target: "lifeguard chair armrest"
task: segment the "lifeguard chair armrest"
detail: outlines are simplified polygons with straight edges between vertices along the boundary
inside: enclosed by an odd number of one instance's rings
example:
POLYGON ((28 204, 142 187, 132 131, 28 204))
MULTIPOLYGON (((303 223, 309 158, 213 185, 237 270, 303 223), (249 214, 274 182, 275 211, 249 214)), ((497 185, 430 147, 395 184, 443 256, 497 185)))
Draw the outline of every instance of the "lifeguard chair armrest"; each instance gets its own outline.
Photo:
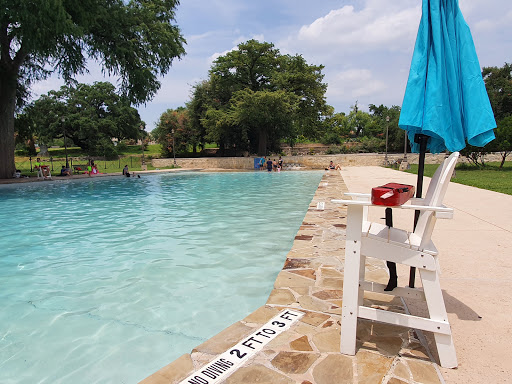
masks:
POLYGON ((343 194, 346 196, 353 197, 360 199, 371 199, 371 194, 365 193, 350 193, 348 192, 343 194))
POLYGON ((454 210, 443 205, 441 206, 430 206, 420 205, 407 204, 395 207, 393 208, 408 209, 423 211, 434 211, 436 217, 440 219, 452 219, 454 210))
MULTIPOLYGON (((438 219, 453 219, 453 209, 445 206, 431 206, 415 205, 407 204, 401 206, 389 207, 387 208, 406 209, 416 210, 423 211, 433 211, 438 219)), ((339 200, 335 199, 330 201, 335 204, 352 205, 366 206, 370 206, 383 207, 378 205, 372 205, 371 201, 351 200, 339 200)))
POLYGON ((370 200, 340 200, 334 199, 330 201, 335 204, 352 205, 371 206, 373 205, 370 200))

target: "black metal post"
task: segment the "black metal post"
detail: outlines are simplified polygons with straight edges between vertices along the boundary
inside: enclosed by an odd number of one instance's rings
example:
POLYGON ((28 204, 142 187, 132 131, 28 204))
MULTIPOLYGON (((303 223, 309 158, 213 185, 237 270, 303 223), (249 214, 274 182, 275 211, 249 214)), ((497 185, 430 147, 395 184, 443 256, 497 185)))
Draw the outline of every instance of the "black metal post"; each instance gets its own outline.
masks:
POLYGON ((408 131, 404 130, 404 136, 405 134, 404 141, 404 162, 407 162, 407 132, 408 131))
MULTIPOLYGON (((386 264, 388 268, 389 272, 389 278, 387 286, 384 289, 384 291, 391 291, 395 288, 397 287, 397 276, 396 263, 390 261, 386 261, 386 264)), ((391 227, 389 228, 393 227, 392 210, 392 208, 386 208, 385 211, 385 220, 386 226, 391 227)))
MULTIPOLYGON (((420 134, 416 134, 414 140, 414 141, 420 145, 419 159, 416 192, 416 198, 422 198, 423 179, 424 175, 425 155, 428 141, 430 137, 426 135, 420 134)), ((410 267, 409 286, 410 288, 414 288, 415 282, 415 274, 416 268, 414 267, 410 267)), ((414 225, 415 229, 419 218, 420 211, 416 210, 415 212, 414 225)))
POLYGON ((390 117, 388 116, 386 116, 386 134, 385 151, 385 165, 387 168, 388 164, 388 137, 389 125, 390 117))
POLYGON ((66 118, 62 116, 61 120, 63 128, 64 142, 65 148, 66 164, 66 168, 69 170, 68 154, 67 149, 66 130, 66 127, 65 122, 66 118))
POLYGON ((51 155, 50 159, 51 165, 51 170, 53 173, 54 169, 53 162, 53 158, 51 155))
POLYGON ((30 172, 33 172, 32 163, 32 158, 30 155, 29 159, 30 163, 30 172))
POLYGON ((173 145, 173 153, 174 163, 173 161, 174 166, 176 165, 176 161, 175 148, 175 133, 174 129, 172 129, 173 145))

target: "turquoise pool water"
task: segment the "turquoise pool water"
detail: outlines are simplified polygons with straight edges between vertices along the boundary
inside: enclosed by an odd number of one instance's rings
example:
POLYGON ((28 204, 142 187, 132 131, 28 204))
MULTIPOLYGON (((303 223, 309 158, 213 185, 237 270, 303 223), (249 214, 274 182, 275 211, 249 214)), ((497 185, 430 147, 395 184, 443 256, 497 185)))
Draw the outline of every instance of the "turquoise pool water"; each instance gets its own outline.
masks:
POLYGON ((0 383, 135 383, 151 374, 265 303, 322 176, 322 172, 193 173, 148 175, 139 179, 115 178, 4 186, 0 188, 2 242, 0 256, 0 383))

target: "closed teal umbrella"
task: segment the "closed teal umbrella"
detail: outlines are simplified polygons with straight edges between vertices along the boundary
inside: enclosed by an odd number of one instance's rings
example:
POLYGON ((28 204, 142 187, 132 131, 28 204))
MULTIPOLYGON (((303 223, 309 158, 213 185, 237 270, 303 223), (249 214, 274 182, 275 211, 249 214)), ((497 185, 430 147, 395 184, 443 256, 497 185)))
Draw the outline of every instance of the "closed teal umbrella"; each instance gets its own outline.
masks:
MULTIPOLYGON (((493 130, 496 124, 481 72, 479 63, 470 30, 459 8, 458 0, 422 0, 422 17, 420 23, 399 121, 399 127, 407 131, 412 152, 420 153, 416 197, 422 197, 422 192, 425 152, 437 153, 447 150, 452 152, 459 151, 466 146, 466 140, 470 145, 482 147, 495 138, 493 130)), ((390 279, 389 288, 393 290, 392 277, 396 277, 396 268, 387 264, 390 268, 390 279)), ((414 288, 415 269, 411 268, 409 286, 414 288)), ((415 224, 419 213, 417 212, 415 224)))
POLYGON ((420 152, 419 144, 414 139, 418 133, 429 137, 427 147, 433 154, 447 150, 454 152, 463 149, 467 142, 472 145, 482 147, 495 138, 493 131, 496 124, 485 86, 470 30, 459 8, 458 0, 422 0, 422 14, 398 126, 407 131, 413 152, 420 152))

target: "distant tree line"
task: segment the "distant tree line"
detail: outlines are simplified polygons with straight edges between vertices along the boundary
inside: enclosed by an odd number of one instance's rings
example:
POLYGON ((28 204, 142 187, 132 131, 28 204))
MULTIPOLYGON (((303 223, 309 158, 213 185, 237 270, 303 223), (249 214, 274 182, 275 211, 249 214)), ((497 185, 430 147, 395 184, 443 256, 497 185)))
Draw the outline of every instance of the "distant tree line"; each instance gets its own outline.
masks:
MULTIPOLYGON (((409 151, 405 132, 398 127, 400 107, 369 104, 369 112, 361 111, 356 102, 348 113, 337 112, 326 103, 325 94, 328 85, 323 82, 322 65, 309 65, 301 55, 283 55, 270 43, 249 40, 213 62, 206 79, 193 86, 191 98, 184 107, 166 110, 159 118, 156 127, 151 133, 152 138, 162 145, 162 156, 198 156, 207 144, 214 144, 221 156, 239 156, 245 153, 264 155, 280 152, 282 145, 294 145, 301 142, 320 142, 331 146, 330 153, 362 152, 389 152, 402 153, 405 149, 409 151)), ((64 138, 81 147, 92 155, 115 155, 112 138, 120 140, 141 138, 146 132, 140 129, 144 124, 128 98, 117 92, 111 83, 96 83, 92 85, 63 86, 59 91, 52 91, 25 107, 16 120, 16 138, 18 143, 30 144, 36 140, 41 144, 64 138)), ((503 67, 485 67, 482 73, 497 122, 496 139, 482 149, 469 146, 462 151, 468 159, 478 165, 483 165, 483 155, 490 151, 502 153, 503 163, 512 150, 512 66, 506 63, 503 67)))
POLYGON ((113 139, 121 140, 142 138, 144 134, 143 125, 138 112, 126 97, 117 94, 114 86, 108 82, 97 82, 92 85, 82 84, 75 86, 62 86, 59 91, 52 91, 26 106, 15 122, 16 142, 20 148, 27 147, 28 154, 35 155, 35 141, 42 147, 46 147, 58 141, 62 146, 66 140, 66 146, 79 146, 90 156, 104 156, 109 158, 117 156, 116 148, 113 139))
POLYGON ((303 141, 312 141, 335 145, 350 141, 357 141, 362 143, 358 150, 363 151, 384 150, 386 130, 388 134, 388 150, 393 151, 403 151, 405 135, 398 127, 400 108, 370 105, 369 112, 360 111, 356 103, 349 114, 335 112, 326 102, 325 93, 328 85, 323 82, 322 65, 309 65, 301 55, 283 55, 271 43, 249 40, 213 62, 208 78, 194 86, 191 99, 184 107, 168 110, 161 116, 155 129, 152 133, 155 139, 163 145, 163 155, 169 155, 172 151, 174 139, 176 152, 188 151, 195 153, 207 143, 216 143, 221 155, 239 155, 245 152, 261 155, 278 152, 283 143, 291 145, 303 141))
POLYGON ((500 152, 502 159, 500 168, 502 168, 506 159, 512 152, 512 64, 505 63, 503 67, 484 67, 482 73, 495 118, 497 123, 497 129, 495 130, 496 138, 488 144, 482 149, 470 146, 466 147, 463 152, 473 163, 480 166, 484 164, 484 155, 488 152, 500 152))

